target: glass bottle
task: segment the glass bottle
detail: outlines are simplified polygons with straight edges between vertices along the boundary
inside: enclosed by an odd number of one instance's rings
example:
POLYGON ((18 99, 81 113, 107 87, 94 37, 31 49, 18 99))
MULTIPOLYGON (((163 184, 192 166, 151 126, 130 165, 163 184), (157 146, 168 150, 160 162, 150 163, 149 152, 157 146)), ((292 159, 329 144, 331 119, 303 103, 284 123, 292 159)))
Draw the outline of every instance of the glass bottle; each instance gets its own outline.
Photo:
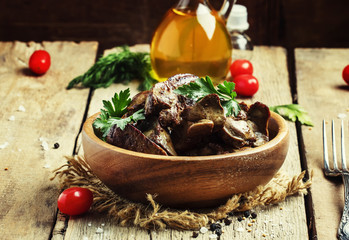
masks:
POLYGON ((245 6, 237 4, 235 4, 232 9, 228 18, 226 26, 229 32, 231 40, 233 51, 232 58, 233 60, 240 59, 244 59, 251 60, 253 53, 253 45, 249 36, 245 32, 249 27, 247 20, 247 10, 245 6))
POLYGON ((226 76, 231 60, 231 46, 230 37, 225 25, 225 19, 229 14, 235 0, 226 1, 219 12, 213 9, 207 0, 180 0, 177 4, 167 12, 163 20, 155 31, 151 44, 150 56, 153 69, 156 77, 160 80, 166 80, 167 78, 179 73, 191 73, 201 77, 210 76, 214 81, 219 82, 226 76))

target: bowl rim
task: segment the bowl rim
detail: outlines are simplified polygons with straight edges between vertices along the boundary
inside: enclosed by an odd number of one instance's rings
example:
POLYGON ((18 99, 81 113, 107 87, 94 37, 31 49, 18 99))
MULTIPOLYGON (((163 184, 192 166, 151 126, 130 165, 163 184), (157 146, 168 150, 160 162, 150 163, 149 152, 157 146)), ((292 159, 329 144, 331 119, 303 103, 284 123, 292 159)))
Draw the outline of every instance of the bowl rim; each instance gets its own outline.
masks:
POLYGON ((277 122, 279 127, 277 135, 272 139, 268 142, 260 146, 241 151, 230 153, 216 155, 198 156, 171 156, 151 154, 138 152, 121 148, 108 143, 99 138, 94 132, 92 124, 96 118, 100 115, 100 112, 95 113, 87 118, 83 125, 82 133, 87 135, 91 140, 105 148, 127 155, 134 156, 134 157, 160 160, 167 161, 198 161, 213 160, 218 159, 244 156, 245 157, 271 148, 275 146, 279 143, 286 137, 287 137, 289 132, 288 127, 286 121, 283 117, 276 113, 271 111, 269 117, 277 122))

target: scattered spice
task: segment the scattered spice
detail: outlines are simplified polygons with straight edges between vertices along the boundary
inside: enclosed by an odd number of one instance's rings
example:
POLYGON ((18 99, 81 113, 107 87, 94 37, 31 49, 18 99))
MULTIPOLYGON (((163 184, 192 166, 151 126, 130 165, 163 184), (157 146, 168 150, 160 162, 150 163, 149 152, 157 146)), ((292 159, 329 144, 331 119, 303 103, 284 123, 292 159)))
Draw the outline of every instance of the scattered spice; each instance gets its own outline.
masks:
POLYGON ((25 112, 26 110, 24 106, 22 105, 21 104, 18 108, 18 111, 21 112, 25 112))
POLYGON ((250 216, 251 212, 248 210, 243 212, 244 217, 248 218, 250 216))
POLYGON ((54 149, 58 149, 60 146, 58 142, 54 143, 54 149))
POLYGON ((9 169, 7 167, 3 169, 6 171, 9 169))
POLYGON ((213 231, 215 231, 217 229, 221 229, 222 228, 221 224, 217 223, 212 223, 210 226, 210 230, 213 231))
POLYGON ((44 138, 42 137, 40 137, 39 140, 41 142, 41 146, 44 151, 47 151, 49 149, 48 144, 44 138))
POLYGON ((222 235, 222 229, 220 228, 216 228, 218 229, 215 229, 214 233, 218 236, 222 235))
POLYGON ((237 219, 240 223, 243 219, 240 215, 237 219))
POLYGON ((344 113, 339 113, 337 116, 338 119, 343 119, 347 117, 348 116, 344 113))
POLYGON ((234 216, 234 212, 232 211, 228 213, 228 216, 234 216))
POLYGON ((229 226, 232 222, 233 221, 227 218, 224 219, 224 224, 227 226, 229 226))
POLYGON ((201 227, 200 230, 200 232, 204 234, 204 233, 208 232, 208 229, 205 227, 201 227))
POLYGON ((251 218, 253 219, 257 218, 257 213, 253 212, 251 214, 251 218))
POLYGON ((0 149, 5 149, 9 144, 10 143, 6 142, 0 145, 0 149))
POLYGON ((15 116, 11 115, 8 119, 10 121, 14 121, 15 120, 15 116))
POLYGON ((198 232, 193 232, 192 238, 196 238, 200 235, 199 234, 198 232))
POLYGON ((96 231, 97 234, 100 234, 104 232, 104 230, 102 228, 98 227, 96 231))

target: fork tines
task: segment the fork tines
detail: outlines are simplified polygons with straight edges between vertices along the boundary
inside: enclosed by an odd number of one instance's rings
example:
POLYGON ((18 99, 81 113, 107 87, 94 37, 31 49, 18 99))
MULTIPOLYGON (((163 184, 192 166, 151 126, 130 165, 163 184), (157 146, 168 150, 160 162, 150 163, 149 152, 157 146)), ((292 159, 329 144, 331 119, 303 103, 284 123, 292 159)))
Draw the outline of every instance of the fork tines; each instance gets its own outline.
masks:
POLYGON ((335 124, 333 119, 332 122, 331 126, 332 144, 332 154, 333 166, 333 170, 331 170, 329 163, 329 157, 327 143, 326 125, 326 121, 324 119, 323 121, 323 148, 324 166, 325 174, 333 176, 338 175, 344 172, 348 173, 348 170, 346 164, 345 148, 344 133, 344 123, 342 119, 341 124, 341 135, 340 139, 341 145, 341 169, 338 168, 337 159, 336 145, 335 130, 335 124))

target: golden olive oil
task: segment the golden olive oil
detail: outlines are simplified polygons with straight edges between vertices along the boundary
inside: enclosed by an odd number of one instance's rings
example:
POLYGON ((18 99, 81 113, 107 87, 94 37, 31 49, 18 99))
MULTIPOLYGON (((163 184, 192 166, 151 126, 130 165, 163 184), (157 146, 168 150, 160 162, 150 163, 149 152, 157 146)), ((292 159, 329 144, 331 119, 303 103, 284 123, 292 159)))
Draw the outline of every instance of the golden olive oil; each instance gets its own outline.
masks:
POLYGON ((200 4, 196 10, 184 9, 180 10, 173 8, 168 11, 163 20, 155 32, 152 40, 150 56, 153 69, 156 75, 164 80, 178 73, 191 73, 200 77, 209 76, 216 82, 221 81, 226 76, 231 59, 231 42, 223 20, 218 16, 217 12, 208 8, 207 6, 200 4))

